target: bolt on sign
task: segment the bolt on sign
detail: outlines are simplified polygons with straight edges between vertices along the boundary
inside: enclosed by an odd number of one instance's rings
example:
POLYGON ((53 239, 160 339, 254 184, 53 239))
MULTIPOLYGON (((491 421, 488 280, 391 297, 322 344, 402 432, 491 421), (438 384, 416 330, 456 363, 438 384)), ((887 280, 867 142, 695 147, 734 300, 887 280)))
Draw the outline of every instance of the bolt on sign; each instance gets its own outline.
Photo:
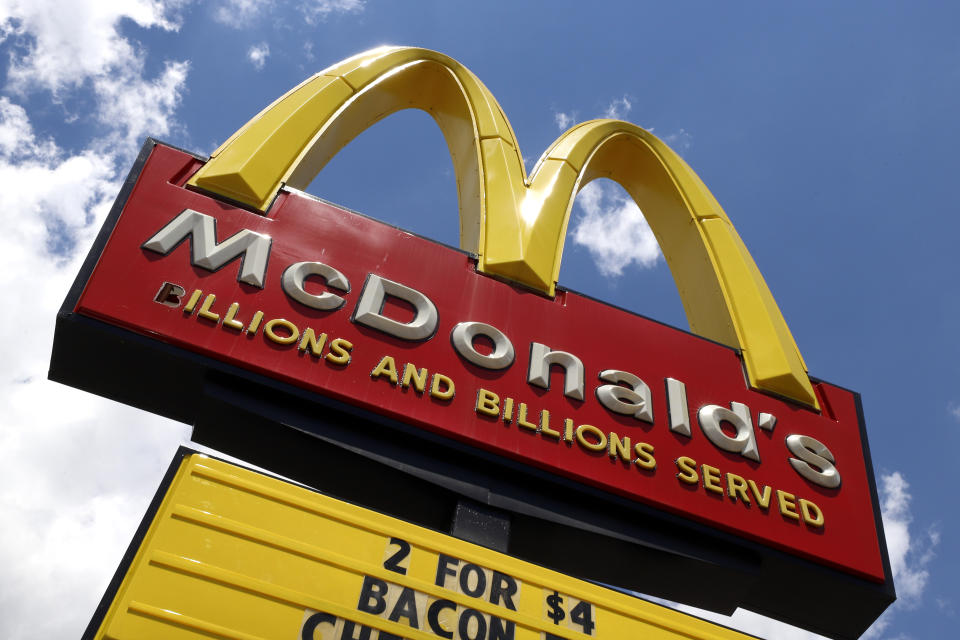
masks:
POLYGON ((457 539, 342 502, 304 488, 182 449, 84 638, 128 638, 173 640, 199 637, 292 640, 431 640, 527 640, 682 638, 702 640, 746 640, 750 637, 665 607, 566 576, 457 539))
POLYGON ((560 570, 727 612, 741 605, 835 637, 857 637, 894 598, 859 397, 846 389, 809 377, 787 325, 749 253, 718 203, 685 162, 652 134, 624 121, 596 120, 572 127, 549 148, 528 177, 512 130, 493 96, 468 69, 442 54, 416 48, 382 48, 345 60, 296 87, 239 130, 209 160, 148 140, 59 316, 50 377, 194 425, 194 439, 360 503, 431 526, 445 495, 458 494, 506 510, 515 521, 510 552, 560 570), (454 159, 460 203, 460 251, 353 213, 300 192, 335 153, 363 130, 392 112, 409 107, 426 109, 442 129, 454 159), (597 176, 616 179, 641 206, 673 272, 693 333, 681 331, 555 286, 572 200, 578 189, 597 176), (569 553, 586 541, 624 546, 622 559, 569 553))

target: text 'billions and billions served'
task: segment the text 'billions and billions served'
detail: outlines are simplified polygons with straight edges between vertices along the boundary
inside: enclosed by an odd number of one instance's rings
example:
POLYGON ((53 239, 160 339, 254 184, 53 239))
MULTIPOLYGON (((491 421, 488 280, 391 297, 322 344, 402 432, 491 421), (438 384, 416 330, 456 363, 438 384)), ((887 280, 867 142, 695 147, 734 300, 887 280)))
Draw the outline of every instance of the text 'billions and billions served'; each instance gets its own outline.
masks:
MULTIPOLYGON (((389 354, 362 354, 362 348, 353 342, 283 318, 270 318, 261 310, 241 310, 238 302, 220 303, 216 294, 196 289, 189 294, 177 283, 163 282, 153 298, 158 303, 183 310, 184 318, 250 338, 261 336, 267 342, 336 369, 363 367, 373 384, 389 384, 419 399, 453 406, 457 398, 457 385, 453 377, 413 362, 404 362, 389 354)), ((654 445, 597 425, 581 424, 541 406, 482 387, 469 390, 470 409, 482 417, 588 454, 621 462, 625 471, 632 467, 643 474, 654 474, 658 468, 654 445)), ((705 495, 723 496, 748 508, 753 504, 766 512, 772 505, 786 520, 801 521, 813 530, 824 526, 824 513, 815 502, 683 455, 673 461, 677 481, 687 486, 699 486, 705 495)), ((759 461, 750 410, 742 403, 732 403, 730 408, 710 404, 697 410, 697 421, 706 437, 720 448, 759 461), (731 427, 737 435, 726 433, 731 427)), ((608 410, 652 423, 652 397, 646 384, 628 372, 604 371, 595 395, 608 410)), ((566 376, 566 395, 582 394, 581 365, 576 357, 535 343, 530 351, 529 382, 536 386, 549 386, 549 365, 560 363, 566 376)), ((804 436, 791 436, 785 439, 793 467, 819 478, 824 485, 840 477, 832 460, 821 459, 823 451, 804 436)), ((667 379, 672 432, 693 438, 681 381, 667 379), (681 392, 670 394, 671 386, 681 392)), ((485 325, 479 328, 471 327, 465 339, 452 338, 454 349, 468 353, 472 361, 495 356, 503 334, 493 336, 493 349, 486 354, 476 335, 487 336, 497 330, 485 325)), ((378 300, 369 301, 371 313, 379 316, 379 329, 389 333, 393 320, 381 314, 391 282, 379 288, 378 300)), ((761 413, 758 422, 761 428, 772 428, 777 418, 761 413)), ((461 331, 462 323, 453 332, 461 331)))

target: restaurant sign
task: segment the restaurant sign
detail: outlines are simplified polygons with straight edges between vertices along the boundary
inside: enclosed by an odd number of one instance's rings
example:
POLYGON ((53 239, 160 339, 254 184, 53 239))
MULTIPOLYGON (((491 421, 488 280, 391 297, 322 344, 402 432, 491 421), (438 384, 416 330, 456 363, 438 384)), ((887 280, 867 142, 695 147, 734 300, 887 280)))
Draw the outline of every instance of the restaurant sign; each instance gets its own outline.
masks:
MULTIPOLYGON (((266 402, 287 392, 346 407, 404 430, 406 441, 429 436, 453 466, 476 450, 553 483, 555 478, 614 498, 628 521, 631 504, 712 531, 843 574, 866 604, 850 624, 862 629, 892 600, 892 586, 858 395, 809 376, 773 298, 729 219, 685 162, 648 132, 624 122, 596 121, 572 128, 549 149, 528 179, 510 127, 492 97, 473 75, 447 57, 420 49, 387 48, 353 58, 300 85, 241 129, 209 161, 159 143, 148 142, 60 314, 50 377, 187 422, 200 422, 202 390, 216 370, 256 381, 254 396, 266 402), (427 100, 455 155, 461 210, 461 250, 453 249, 314 198, 299 191, 335 152, 372 122, 400 108, 423 105, 427 100), (677 282, 694 333, 682 331, 555 286, 571 200, 582 184, 602 175, 619 180, 642 206, 677 282)), ((807 593, 814 578, 798 579, 797 590, 807 593)), ((774 614, 788 615, 789 604, 771 604, 774 614)))

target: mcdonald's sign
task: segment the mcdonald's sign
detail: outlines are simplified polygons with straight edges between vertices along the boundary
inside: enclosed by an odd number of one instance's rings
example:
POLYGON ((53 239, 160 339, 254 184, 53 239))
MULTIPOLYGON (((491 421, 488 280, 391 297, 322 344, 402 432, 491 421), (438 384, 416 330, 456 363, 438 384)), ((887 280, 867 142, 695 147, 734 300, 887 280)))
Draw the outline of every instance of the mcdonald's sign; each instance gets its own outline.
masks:
POLYGON ((723 611, 745 606, 836 637, 856 637, 894 599, 858 394, 810 377, 777 305, 730 220, 687 164, 653 135, 629 123, 602 119, 577 125, 558 138, 527 176, 515 136, 495 99, 471 72, 447 56, 416 48, 382 48, 348 59, 302 83, 250 121, 208 159, 149 140, 59 314, 50 377, 194 425, 194 439, 367 506, 439 529, 451 496, 465 496, 511 514, 510 553, 565 571, 723 611), (460 203, 460 249, 449 248, 300 192, 339 149, 376 121, 402 108, 428 110, 445 135, 454 162, 460 203), (693 333, 675 329, 556 286, 571 201, 579 188, 600 176, 622 184, 645 212, 677 283, 693 333), (569 552, 570 546, 601 542, 624 552, 623 559, 569 552), (660 570, 640 572, 635 561, 660 570))

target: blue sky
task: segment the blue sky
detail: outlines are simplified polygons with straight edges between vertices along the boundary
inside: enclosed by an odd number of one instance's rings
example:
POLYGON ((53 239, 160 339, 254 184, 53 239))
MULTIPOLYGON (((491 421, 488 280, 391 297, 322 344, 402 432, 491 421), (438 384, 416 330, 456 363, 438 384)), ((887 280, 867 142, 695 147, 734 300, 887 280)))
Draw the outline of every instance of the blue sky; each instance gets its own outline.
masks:
MULTIPOLYGON (((0 283, 4 302, 0 322, 0 567, 0 636, 7 638, 77 637, 89 618, 176 447, 188 438, 189 428, 45 381, 55 313, 145 135, 207 154, 264 106, 306 77, 352 54, 383 44, 417 45, 442 51, 466 65, 491 89, 509 117, 530 165, 567 126, 586 119, 614 115, 652 130, 684 156, 731 217, 772 290, 813 375, 862 393, 900 600, 866 636, 887 639, 948 637, 955 628, 960 600, 957 497, 952 479, 960 444, 960 389, 956 239, 960 230, 955 184, 960 114, 960 11, 951 3, 610 3, 411 3, 340 0, 269 1, 98 0, 0 0, 0 283)), ((439 131, 424 113, 403 112, 372 128, 336 157, 309 189, 314 194, 453 245, 457 243, 456 193, 450 159, 439 131)), ((672 279, 636 209, 614 186, 598 183, 577 198, 560 284, 684 328, 686 323, 672 279)), ((815 638, 744 612, 728 623, 769 638, 815 638)))

